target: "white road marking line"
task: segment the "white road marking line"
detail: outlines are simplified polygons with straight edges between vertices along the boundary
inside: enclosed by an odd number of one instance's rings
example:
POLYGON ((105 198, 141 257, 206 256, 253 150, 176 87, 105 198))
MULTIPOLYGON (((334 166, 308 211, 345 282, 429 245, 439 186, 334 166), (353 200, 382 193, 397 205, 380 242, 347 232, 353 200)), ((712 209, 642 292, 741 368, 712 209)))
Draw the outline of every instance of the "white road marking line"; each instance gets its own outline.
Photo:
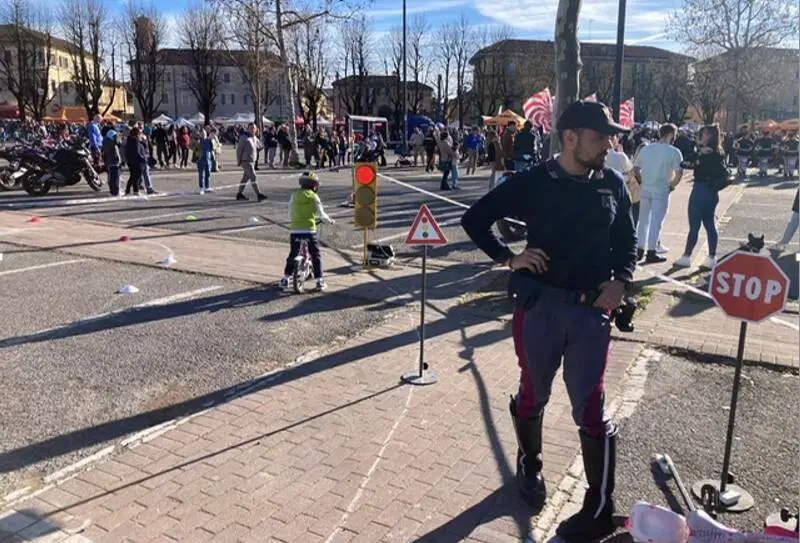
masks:
POLYGON ((42 269, 50 268, 65 265, 73 264, 83 262, 88 259, 74 259, 72 260, 67 260, 32 266, 21 268, 2 271, 0 272, 0 276, 4 276, 9 275, 42 269))
POLYGON ((247 227, 241 228, 235 228, 223 230, 215 232, 215 234, 226 234, 243 232, 253 230, 264 228, 271 226, 276 226, 270 222, 269 224, 262 224, 254 226, 247 227))

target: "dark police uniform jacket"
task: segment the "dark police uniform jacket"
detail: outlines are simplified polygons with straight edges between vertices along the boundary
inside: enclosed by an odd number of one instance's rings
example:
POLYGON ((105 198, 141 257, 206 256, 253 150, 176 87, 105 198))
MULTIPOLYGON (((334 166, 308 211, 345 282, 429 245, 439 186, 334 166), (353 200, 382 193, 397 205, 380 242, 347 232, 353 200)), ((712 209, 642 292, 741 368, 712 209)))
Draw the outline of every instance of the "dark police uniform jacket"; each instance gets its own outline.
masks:
POLYGON ((550 258, 547 271, 537 277, 547 285, 563 289, 578 290, 597 290, 600 284, 613 278, 628 283, 632 281, 636 265, 636 234, 631 212, 630 194, 619 172, 607 168, 582 178, 572 176, 563 170, 556 160, 552 159, 541 163, 529 170, 515 175, 485 195, 463 215, 461 224, 471 239, 493 260, 503 263, 513 256, 513 251, 492 232, 492 225, 499 219, 506 217, 520 217, 527 225, 527 247, 542 249, 550 258))

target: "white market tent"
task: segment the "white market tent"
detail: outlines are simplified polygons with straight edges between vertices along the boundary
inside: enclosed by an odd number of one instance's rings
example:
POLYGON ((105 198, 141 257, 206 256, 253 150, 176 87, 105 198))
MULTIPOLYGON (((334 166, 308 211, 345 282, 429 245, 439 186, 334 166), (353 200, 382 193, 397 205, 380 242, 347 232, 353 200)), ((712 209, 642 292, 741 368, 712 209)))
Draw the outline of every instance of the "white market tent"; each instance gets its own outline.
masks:
POLYGON ((173 120, 172 118, 164 114, 162 114, 152 120, 151 123, 154 124, 170 124, 173 120))
POLYGON ((179 118, 175 119, 173 123, 175 126, 182 127, 186 126, 188 128, 194 128, 195 124, 188 120, 183 117, 177 117, 179 118))
MULTIPOLYGON (((227 118, 223 121, 221 121, 221 124, 230 125, 234 125, 239 124, 243 125, 255 122, 255 113, 236 113, 233 117, 227 118)), ((275 124, 271 120, 263 116, 262 117, 262 123, 269 125, 275 124)))
POLYGON ((191 122, 195 124, 203 124, 205 120, 205 117, 200 111, 193 116, 188 119, 191 122))

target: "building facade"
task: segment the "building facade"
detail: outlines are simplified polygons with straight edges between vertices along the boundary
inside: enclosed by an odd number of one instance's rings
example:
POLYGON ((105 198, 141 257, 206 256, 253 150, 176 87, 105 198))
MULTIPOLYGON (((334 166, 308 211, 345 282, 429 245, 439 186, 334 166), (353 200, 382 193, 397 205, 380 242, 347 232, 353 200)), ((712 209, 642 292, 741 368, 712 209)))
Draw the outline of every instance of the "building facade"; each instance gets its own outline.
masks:
MULTIPOLYGON (((348 114, 375 116, 382 116, 390 119, 395 116, 395 111, 402 111, 402 82, 397 75, 368 75, 362 77, 355 75, 337 79, 332 84, 330 93, 333 111, 336 117, 343 117, 348 114)), ((407 86, 407 93, 410 112, 416 109, 419 114, 432 115, 435 109, 433 88, 423 83, 408 81, 407 86)))
MULTIPOLYGON (((17 98, 9 88, 9 79, 18 80, 20 63, 28 70, 36 72, 35 81, 40 88, 35 90, 40 97, 46 92, 46 115, 55 116, 62 107, 83 106, 76 93, 73 75, 73 53, 76 49, 74 45, 56 37, 32 30, 9 25, 0 25, 0 96, 0 103, 9 108, 18 108, 17 98), (21 57, 18 50, 19 44, 23 44, 24 52, 21 57)), ((121 117, 134 113, 124 84, 117 82, 111 82, 104 86, 99 105, 101 113, 108 107, 108 113, 121 117)), ((92 59, 87 59, 91 67, 92 59)))
MULTIPOLYGON (((469 98, 470 116, 474 118, 480 115, 496 115, 499 107, 510 108, 521 114, 523 103, 533 94, 547 87, 555 93, 555 50, 553 41, 508 39, 497 42, 478 51, 470 60, 473 71, 473 83, 469 98)), ((684 85, 688 80, 688 68, 693 58, 655 47, 630 45, 625 47, 623 67, 623 100, 635 95, 637 107, 645 117, 652 113, 646 110, 655 99, 659 78, 663 79, 667 73, 674 79, 683 79, 684 85)), ((607 43, 581 43, 580 53, 583 64, 580 80, 580 88, 583 95, 596 94, 599 100, 610 104, 613 87, 616 44, 607 43)))
MULTIPOLYGON (((158 54, 163 71, 161 79, 156 89, 156 103, 160 103, 156 110, 173 118, 182 117, 194 117, 200 110, 197 99, 189 84, 193 71, 190 49, 161 49, 158 54)), ((241 67, 244 63, 243 51, 220 52, 216 61, 219 65, 216 95, 212 117, 232 117, 238 114, 254 114, 253 100, 246 77, 241 67)), ((266 104, 261 108, 262 114, 271 119, 284 119, 290 116, 290 105, 280 78, 280 73, 276 68, 269 78, 266 104)), ((141 118, 138 102, 135 106, 137 118, 141 118)))

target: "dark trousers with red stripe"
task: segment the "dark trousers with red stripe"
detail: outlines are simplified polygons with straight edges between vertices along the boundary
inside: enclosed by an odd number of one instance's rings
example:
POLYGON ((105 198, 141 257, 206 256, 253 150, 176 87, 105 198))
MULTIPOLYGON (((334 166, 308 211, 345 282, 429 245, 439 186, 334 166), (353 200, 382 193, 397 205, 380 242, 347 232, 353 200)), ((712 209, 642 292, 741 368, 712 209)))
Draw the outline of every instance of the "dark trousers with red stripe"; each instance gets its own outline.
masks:
POLYGON ((549 400, 553 380, 563 360, 563 373, 575 423, 589 436, 602 436, 612 431, 613 426, 605 411, 604 377, 609 354, 610 340, 610 322, 608 314, 594 307, 545 300, 541 300, 528 310, 516 309, 512 320, 514 344, 521 372, 519 391, 517 398, 517 413, 520 418, 537 417, 544 409, 549 400))

